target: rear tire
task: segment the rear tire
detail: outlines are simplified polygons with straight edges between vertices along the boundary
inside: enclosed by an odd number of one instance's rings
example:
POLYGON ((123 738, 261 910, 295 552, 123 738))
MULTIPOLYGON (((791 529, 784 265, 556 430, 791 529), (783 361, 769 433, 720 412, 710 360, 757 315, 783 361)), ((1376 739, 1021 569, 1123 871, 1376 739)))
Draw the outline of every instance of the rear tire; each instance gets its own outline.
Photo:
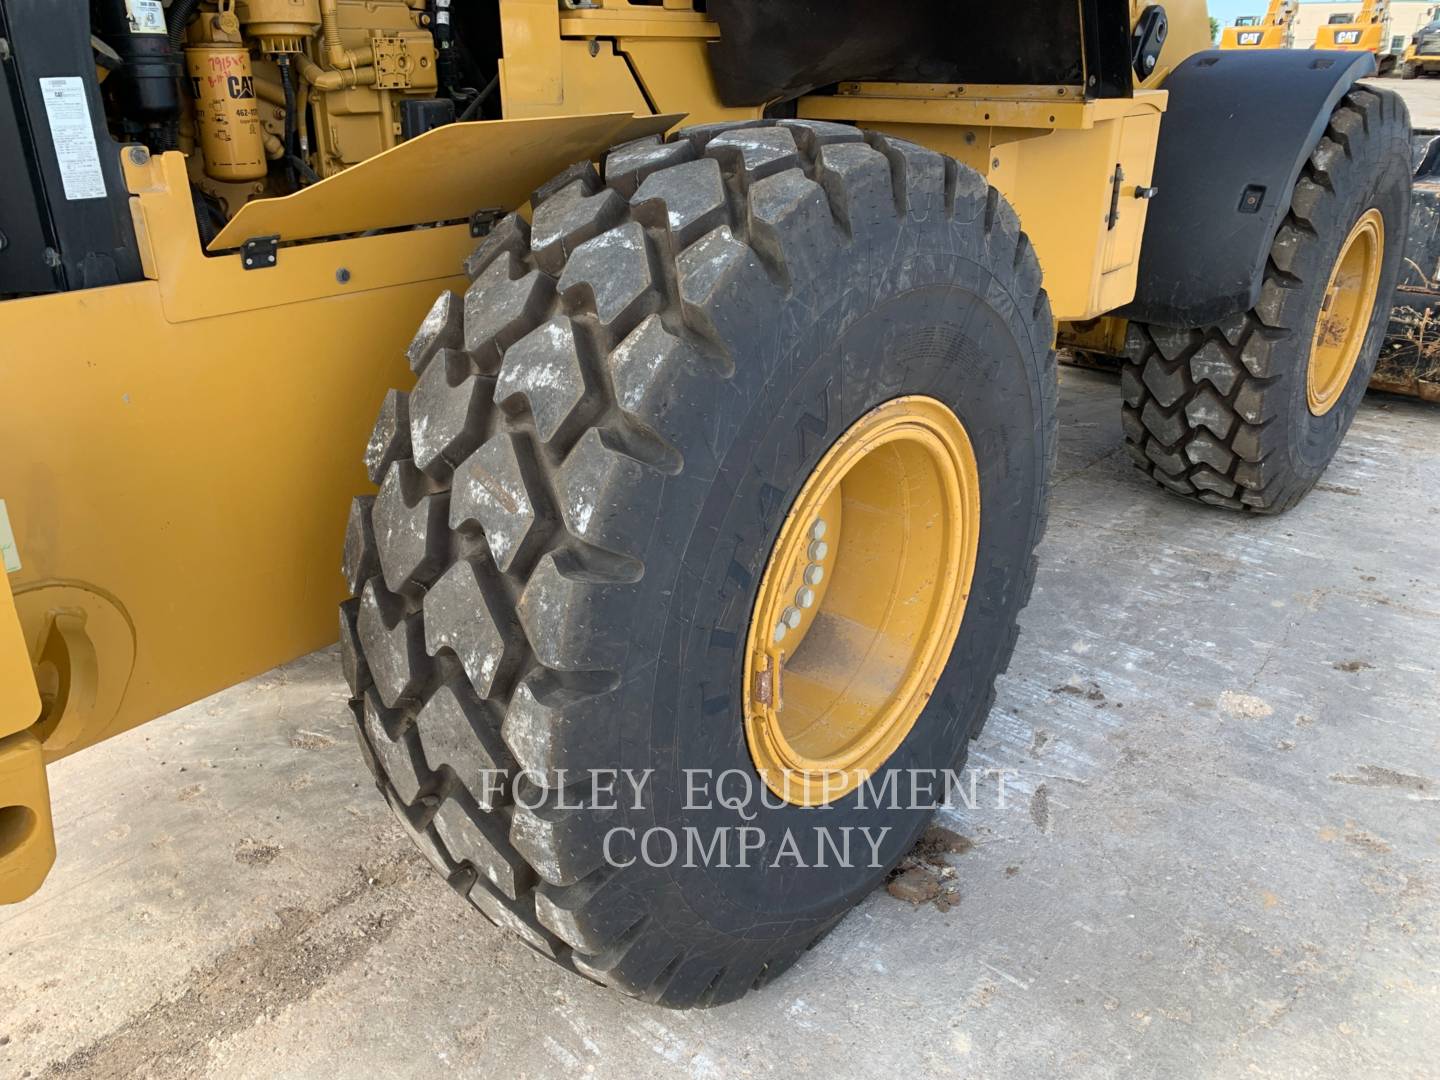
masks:
POLYGON ((1412 80, 1418 77, 1419 71, 1418 65, 1413 62, 1405 62, 1402 67, 1401 76, 1402 80, 1412 80))
POLYGON ((1254 307, 1209 326, 1177 329, 1131 322, 1122 377, 1125 447, 1138 467, 1170 492, 1214 505, 1248 512, 1279 513, 1297 504, 1316 483, 1333 458, 1358 409, 1384 337, 1409 220, 1410 178, 1409 118, 1404 103, 1393 91, 1371 87, 1352 89, 1335 108, 1326 131, 1302 171, 1272 249, 1260 298, 1254 307), (1375 302, 1356 362, 1333 405, 1317 416, 1307 400, 1307 373, 1317 324, 1332 269, 1353 226, 1373 207, 1385 225, 1375 302))
POLYGON ((837 124, 706 125, 611 151, 603 185, 589 165, 575 167, 536 194, 533 227, 513 215, 500 222, 468 262, 474 283, 463 297, 442 294, 409 350, 417 387, 388 397, 365 458, 380 495, 354 502, 343 565, 355 597, 342 606, 342 653, 365 754, 384 793, 432 861, 482 912, 552 959, 629 994, 677 1007, 727 1002, 779 974, 883 879, 923 829, 932 809, 878 809, 846 796, 822 813, 773 801, 744 823, 722 810, 686 807, 686 769, 732 770, 757 782, 740 715, 745 628, 766 558, 802 481, 841 432, 880 403, 915 392, 938 398, 963 419, 979 459, 983 522, 975 580, 952 655, 928 704, 886 767, 958 768, 986 716, 1031 589, 1056 443, 1056 392, 1051 315, 1034 253, 1009 205, 975 173, 924 148, 837 124), (818 824, 886 827, 877 866, 792 868, 619 865, 636 852, 624 832, 616 859, 605 838, 615 829, 763 827, 772 846, 788 828, 805 834, 818 824), (574 777, 611 769, 655 770, 642 804, 598 809, 574 777), (477 782, 484 769, 504 770, 505 783, 487 788, 477 782))

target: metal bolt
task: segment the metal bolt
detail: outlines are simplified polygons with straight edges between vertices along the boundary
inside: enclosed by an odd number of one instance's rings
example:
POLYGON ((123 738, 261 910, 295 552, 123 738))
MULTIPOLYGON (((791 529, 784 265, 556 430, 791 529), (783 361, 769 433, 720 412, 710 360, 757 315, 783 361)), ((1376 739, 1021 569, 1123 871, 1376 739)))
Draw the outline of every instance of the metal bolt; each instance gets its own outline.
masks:
POLYGON ((803 586, 795 593, 795 602, 803 609, 807 609, 813 606, 815 598, 814 590, 808 587, 803 586))
POLYGON ((42 258, 45 265, 53 269, 61 266, 63 261, 59 252, 52 247, 46 246, 43 251, 42 258))
POLYGON ((803 579, 806 584, 812 586, 818 585, 823 578, 824 572, 823 568, 818 565, 812 564, 807 566, 803 574, 803 579))
POLYGON ((131 146, 129 149, 129 156, 131 163, 137 166, 143 166, 149 163, 149 154, 147 148, 140 146, 131 146))
POLYGON ((824 535, 827 527, 824 519, 817 519, 811 527, 810 535, 813 540, 820 540, 824 535))
POLYGON ((774 631, 773 640, 776 643, 782 642, 789 629, 783 621, 778 623, 774 631))
POLYGON ((823 540, 815 540, 809 545, 808 552, 808 556, 811 561, 818 562, 824 560, 828 553, 828 546, 823 540))
POLYGON ((244 264, 248 267, 253 265, 253 259, 250 257, 244 257, 244 264))
POLYGON ((1153 55, 1149 55, 1145 57, 1144 65, 1147 72, 1152 71, 1156 65, 1156 57, 1153 55))
POLYGON ((782 615, 782 622, 787 625, 792 629, 798 628, 802 620, 802 615, 799 609, 791 606, 786 608, 782 615))
POLYGON ((335 276, 336 280, 341 284, 347 284, 351 279, 351 273, 348 268, 342 267, 337 269, 335 276))

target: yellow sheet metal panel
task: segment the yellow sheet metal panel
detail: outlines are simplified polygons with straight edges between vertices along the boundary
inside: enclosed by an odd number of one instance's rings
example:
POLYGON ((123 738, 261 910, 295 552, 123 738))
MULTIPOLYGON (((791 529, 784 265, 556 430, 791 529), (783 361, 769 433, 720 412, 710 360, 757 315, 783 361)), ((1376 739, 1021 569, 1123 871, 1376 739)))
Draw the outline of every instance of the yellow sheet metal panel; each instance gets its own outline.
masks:
POLYGON ((634 104, 645 113, 645 102, 638 95, 621 109, 576 115, 452 124, 436 128, 348 169, 285 197, 248 202, 210 244, 212 252, 238 247, 248 238, 277 235, 283 240, 296 240, 465 218, 478 209, 512 209, 524 203, 535 188, 574 162, 597 157, 613 144, 668 129, 679 116, 634 118, 634 104))
POLYGON ((501 0, 499 7, 503 57, 499 63, 500 87, 505 116, 514 116, 512 101, 559 106, 563 99, 563 79, 561 69, 559 4, 552 0, 501 0))
MULTIPOLYGON (((409 380, 404 347, 440 289, 465 285, 459 266, 473 243, 464 225, 284 248, 275 268, 245 272, 238 256, 208 257, 201 252, 179 155, 166 155, 150 164, 139 217, 159 280, 6 302, 0 306, 0 400, 6 401, 6 423, 0 426, 0 481, 24 567, 11 577, 29 650, 43 649, 56 612, 79 612, 96 653, 95 703, 83 734, 56 751, 65 754, 333 641, 342 586, 337 563, 350 496, 371 489, 358 459, 384 391, 409 380), (129 682, 108 706, 116 682, 129 682)), ((65 655, 79 655, 72 622, 65 655)))
POLYGON ((39 743, 33 735, 21 732, 0 739, 0 904, 22 901, 40 887, 55 859, 55 847, 47 781, 39 743))
POLYGON ((564 114, 621 112, 625 114, 649 113, 649 105, 624 58, 616 53, 614 41, 565 40, 560 43, 560 68, 562 76, 562 90, 558 101, 532 97, 516 92, 506 96, 504 106, 507 117, 525 118, 558 116, 564 114))
POLYGON ((503 0, 501 14, 504 59, 500 65, 503 109, 507 117, 534 117, 616 110, 682 112, 693 122, 750 119, 762 114, 759 108, 729 108, 719 101, 709 68, 706 42, 719 36, 718 25, 705 13, 695 11, 689 0, 666 0, 661 4, 634 5, 626 0, 597 0, 593 6, 568 8, 557 17, 555 3, 537 6, 525 0, 503 0))
POLYGON ((800 98, 797 114, 806 118, 856 122, 866 127, 886 123, 992 126, 1052 130, 1058 128, 1084 128, 1093 126, 1099 102, 1084 102, 1077 87, 1052 86, 1045 95, 1035 95, 1032 87, 973 87, 954 84, 935 85, 874 83, 848 83, 836 95, 813 95, 800 98))
POLYGON ((1007 91, 1004 98, 982 98, 953 94, 944 98, 927 97, 890 84, 860 84, 861 94, 801 99, 801 116, 841 120, 858 119, 861 125, 912 140, 949 155, 977 170, 1010 199, 1038 255, 1056 319, 1084 320, 1108 312, 1132 299, 1147 200, 1136 197, 1137 188, 1149 187, 1160 118, 1169 98, 1164 91, 1137 91, 1132 98, 1082 101, 1072 97, 1051 102, 1015 88, 986 88, 1007 91), (1109 214, 1118 185, 1117 217, 1112 228, 1109 214))
POLYGON ((663 112, 685 111, 688 123, 707 123, 758 118, 764 110, 757 108, 734 108, 723 105, 719 100, 710 70, 704 40, 659 40, 638 36, 621 38, 617 47, 630 60, 641 83, 655 106, 663 112))
MULTIPOLYGON (((16 612, 9 574, 0 573, 0 738, 30 727, 39 717, 41 704, 30 661, 30 657, 16 612)), ((18 561, 23 568, 24 558, 17 545, 18 561)))

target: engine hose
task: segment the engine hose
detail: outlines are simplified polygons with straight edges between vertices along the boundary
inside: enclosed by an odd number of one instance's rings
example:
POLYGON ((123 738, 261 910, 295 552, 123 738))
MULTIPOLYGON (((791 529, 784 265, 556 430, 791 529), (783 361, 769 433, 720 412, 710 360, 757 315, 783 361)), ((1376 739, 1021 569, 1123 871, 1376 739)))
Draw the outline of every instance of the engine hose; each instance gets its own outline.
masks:
POLYGON ((470 120, 478 111, 480 106, 494 91, 498 85, 499 77, 498 72, 487 84, 466 106, 463 111, 457 118, 458 123, 470 120))
POLYGON ((170 8, 168 15, 168 37, 171 48, 177 51, 183 50, 186 29, 198 5, 199 0, 177 0, 170 8))
POLYGON ((283 93, 285 113, 284 126, 284 145, 287 156, 296 156, 298 148, 296 137, 296 98, 289 56, 282 54, 276 58, 283 93))

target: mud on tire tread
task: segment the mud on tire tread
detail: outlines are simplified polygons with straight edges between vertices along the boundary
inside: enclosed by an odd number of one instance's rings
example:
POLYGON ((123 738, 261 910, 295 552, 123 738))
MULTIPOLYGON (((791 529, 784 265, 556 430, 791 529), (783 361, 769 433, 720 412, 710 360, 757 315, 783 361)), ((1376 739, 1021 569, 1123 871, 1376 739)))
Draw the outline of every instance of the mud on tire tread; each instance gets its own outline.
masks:
MULTIPOLYGON (((446 878, 488 918, 553 960, 632 995, 679 1007, 725 1003, 774 978, 825 934, 844 912, 771 940, 692 947, 652 928, 653 915, 596 846, 603 819, 559 808, 559 771, 613 767, 626 640, 602 622, 607 603, 641 581, 665 485, 708 482, 719 465, 681 425, 684 405, 743 392, 748 351, 771 330, 777 300, 840 257, 888 267, 910 229, 979 246, 1032 346, 1038 491, 1014 494, 1026 511, 1023 570, 993 595, 971 601, 1000 626, 975 663, 1003 670, 1016 640, 1015 616, 1030 594, 1045 517, 1043 490, 1056 454, 1056 391, 1051 317, 1036 258, 1011 208, 978 174, 921 147, 836 124, 784 121, 691 127, 667 142, 645 139, 610 151, 605 182, 588 165, 576 166, 535 193, 533 226, 512 215, 500 222, 467 262, 468 293, 440 296, 408 352, 424 391, 388 396, 365 459, 382 494, 356 500, 346 541, 345 574, 358 595, 341 608, 342 653, 364 758, 411 836, 446 878), (508 771, 504 781, 482 792, 471 779, 484 761, 508 771)), ((977 736, 994 695, 988 684, 961 742, 977 736)))
POLYGON ((1280 513, 1296 505, 1320 478, 1353 419, 1376 361, 1403 245, 1398 232, 1408 220, 1408 118, 1403 101, 1391 91, 1369 87, 1351 90, 1333 111, 1328 127, 1304 168, 1271 251, 1259 300, 1253 308, 1206 327, 1174 329, 1131 322, 1128 330, 1122 376, 1124 446, 1136 465, 1167 490, 1208 504, 1246 512, 1280 513), (1324 417, 1310 418, 1305 395, 1306 364, 1321 292, 1351 221, 1350 206, 1375 179, 1376 167, 1393 169, 1398 161, 1404 199, 1386 210, 1386 250, 1371 327, 1351 379, 1337 404, 1324 417))

